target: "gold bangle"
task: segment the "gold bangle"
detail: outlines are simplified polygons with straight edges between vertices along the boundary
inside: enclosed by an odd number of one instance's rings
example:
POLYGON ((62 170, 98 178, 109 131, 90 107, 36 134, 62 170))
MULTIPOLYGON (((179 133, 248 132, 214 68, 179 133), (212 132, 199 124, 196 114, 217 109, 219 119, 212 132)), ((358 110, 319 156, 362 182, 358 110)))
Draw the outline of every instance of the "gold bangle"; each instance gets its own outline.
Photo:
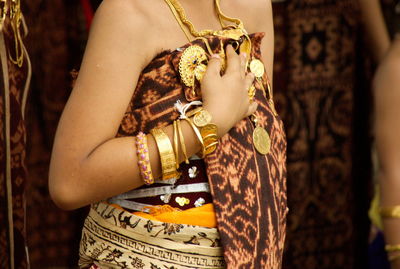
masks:
MULTIPOLYGON (((179 136, 180 144, 181 144, 181 148, 183 155, 185 159, 185 163, 188 164, 189 164, 189 160, 188 159, 186 147, 182 130, 181 125, 181 124, 180 120, 177 120, 177 128, 179 136)), ((179 160, 176 161, 179 162, 179 160)))
POLYGON ((213 133, 210 133, 203 136, 203 141, 210 139, 218 140, 218 135, 213 133))
POLYGON ((173 124, 173 134, 174 150, 176 162, 176 168, 178 171, 179 167, 179 153, 178 136, 178 132, 177 121, 174 121, 173 124))
POLYGON ((206 155, 213 153, 217 147, 218 143, 219 143, 218 138, 217 131, 218 133, 218 127, 214 124, 211 123, 201 128, 201 133, 204 143, 204 145, 206 149, 206 155))
POLYGON ((392 262, 399 259, 400 258, 400 254, 395 254, 397 255, 389 255, 388 259, 389 259, 390 262, 392 262))
POLYGON ((379 210, 379 214, 380 212, 381 217, 386 218, 400 218, 400 206, 394 206, 392 207, 381 207, 379 210))
POLYGON ((156 142, 159 151, 162 169, 162 180, 170 180, 168 179, 176 178, 178 174, 176 168, 176 161, 174 151, 171 142, 169 138, 162 129, 156 128, 150 131, 154 138, 156 142))
POLYGON ((196 135, 198 139, 201 144, 202 148, 201 152, 197 153, 199 156, 199 157, 203 158, 205 153, 205 149, 203 139, 201 134, 199 130, 193 123, 190 119, 186 118, 184 118, 189 124, 193 130, 196 135))
POLYGON ((218 141, 214 141, 216 142, 213 142, 209 144, 205 147, 206 150, 214 146, 216 146, 220 143, 218 141))
POLYGON ((400 244, 396 244, 398 245, 386 245, 385 248, 386 252, 391 252, 400 251, 400 244))

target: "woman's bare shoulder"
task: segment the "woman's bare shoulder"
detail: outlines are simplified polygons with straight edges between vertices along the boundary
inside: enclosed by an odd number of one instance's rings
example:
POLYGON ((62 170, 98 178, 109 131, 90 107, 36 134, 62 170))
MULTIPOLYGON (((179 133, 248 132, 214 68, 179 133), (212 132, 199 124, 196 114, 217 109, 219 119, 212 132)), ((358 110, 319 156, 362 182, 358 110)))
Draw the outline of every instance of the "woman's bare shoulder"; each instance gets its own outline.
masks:
POLYGON ((246 28, 250 32, 264 32, 269 23, 272 23, 272 11, 271 0, 234 0, 230 1, 221 1, 221 6, 223 10, 227 15, 236 17, 242 19, 246 28))

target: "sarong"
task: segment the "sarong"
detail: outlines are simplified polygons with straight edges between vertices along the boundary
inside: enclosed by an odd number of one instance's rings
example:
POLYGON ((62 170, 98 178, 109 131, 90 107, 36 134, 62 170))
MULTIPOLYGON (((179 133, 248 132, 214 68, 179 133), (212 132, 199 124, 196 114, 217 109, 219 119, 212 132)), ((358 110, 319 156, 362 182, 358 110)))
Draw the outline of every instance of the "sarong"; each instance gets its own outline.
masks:
POLYGON ((80 251, 80 259, 79 264, 80 268, 88 268, 94 264, 102 268, 149 268, 153 269, 164 268, 174 269, 189 268, 225 268, 225 263, 220 242, 218 229, 182 224, 167 223, 146 219, 104 203, 93 204, 83 227, 80 251))

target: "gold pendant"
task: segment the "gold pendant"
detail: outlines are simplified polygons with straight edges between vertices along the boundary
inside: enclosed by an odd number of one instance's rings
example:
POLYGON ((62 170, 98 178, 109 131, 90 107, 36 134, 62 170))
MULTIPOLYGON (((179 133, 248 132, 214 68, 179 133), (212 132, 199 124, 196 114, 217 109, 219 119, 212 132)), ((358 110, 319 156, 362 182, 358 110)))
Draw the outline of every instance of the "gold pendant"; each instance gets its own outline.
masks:
POLYGON ((193 123, 198 127, 203 127, 207 125, 211 122, 212 118, 211 114, 205 110, 202 110, 195 114, 195 115, 193 118, 193 123))
POLYGON ((253 59, 250 63, 250 71, 254 74, 256 78, 262 78, 264 74, 265 70, 264 65, 261 61, 257 59, 253 59))
POLYGON ((270 137, 268 133, 264 128, 260 126, 257 118, 255 114, 254 113, 251 117, 252 121, 256 124, 255 128, 253 132, 253 143, 255 148, 260 154, 265 155, 269 153, 271 148, 271 141, 270 137))
POLYGON ((263 128, 259 126, 258 126, 254 129, 253 134, 253 140, 254 146, 259 153, 264 155, 270 153, 271 143, 270 137, 267 131, 263 128))
POLYGON ((186 48, 182 54, 179 64, 179 72, 182 80, 184 84, 188 87, 194 87, 195 83, 195 78, 201 80, 204 75, 206 69, 206 65, 203 62, 207 61, 207 56, 205 50, 199 46, 193 45, 186 48))

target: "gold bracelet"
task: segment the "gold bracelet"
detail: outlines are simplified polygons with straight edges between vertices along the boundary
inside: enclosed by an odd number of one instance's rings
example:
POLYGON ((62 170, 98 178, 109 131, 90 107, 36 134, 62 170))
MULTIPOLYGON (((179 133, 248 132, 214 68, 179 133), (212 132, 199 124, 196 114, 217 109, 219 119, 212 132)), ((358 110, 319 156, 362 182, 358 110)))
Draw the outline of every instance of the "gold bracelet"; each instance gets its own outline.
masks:
POLYGON ((203 158, 209 154, 210 154, 215 151, 216 147, 218 143, 218 128, 216 124, 211 123, 212 119, 212 117, 208 111, 203 109, 201 109, 193 113, 193 118, 191 118, 191 122, 200 130, 200 133, 202 137, 204 147, 203 152, 203 158))
POLYGON ((390 262, 392 262, 399 259, 400 258, 400 254, 395 254, 397 255, 389 255, 388 259, 389 259, 390 262))
POLYGON ((386 245, 385 248, 386 252, 391 252, 400 251, 400 244, 396 244, 398 245, 386 245))
POLYGON ((394 206, 392 207, 381 207, 379 210, 379 212, 382 218, 400 218, 400 206, 394 206))
MULTIPOLYGON (((188 159, 186 147, 182 130, 181 125, 181 124, 180 120, 177 120, 177 128, 179 136, 180 144, 181 144, 181 148, 183 155, 185 159, 185 163, 188 164, 189 164, 189 160, 188 159)), ((177 162, 179 161, 178 159, 177 162)))
POLYGON ((203 158, 205 153, 205 149, 203 139, 201 134, 199 130, 193 123, 190 119, 186 118, 184 118, 189 124, 193 130, 202 146, 201 152, 197 153, 199 156, 199 157, 203 158))
POLYGON ((179 153, 178 136, 178 130, 177 121, 174 121, 173 124, 173 139, 174 145, 173 143, 175 156, 176 162, 176 168, 178 171, 179 167, 179 153))
POLYGON ((201 133, 204 143, 204 145, 206 149, 206 155, 210 154, 215 151, 219 142, 218 139, 218 134, 217 136, 218 129, 216 125, 211 123, 201 128, 201 133))
POLYGON ((159 151, 162 169, 162 180, 167 180, 178 177, 178 173, 176 169, 176 161, 174 151, 171 142, 169 138, 162 129, 156 128, 150 131, 154 138, 156 142, 159 151))

